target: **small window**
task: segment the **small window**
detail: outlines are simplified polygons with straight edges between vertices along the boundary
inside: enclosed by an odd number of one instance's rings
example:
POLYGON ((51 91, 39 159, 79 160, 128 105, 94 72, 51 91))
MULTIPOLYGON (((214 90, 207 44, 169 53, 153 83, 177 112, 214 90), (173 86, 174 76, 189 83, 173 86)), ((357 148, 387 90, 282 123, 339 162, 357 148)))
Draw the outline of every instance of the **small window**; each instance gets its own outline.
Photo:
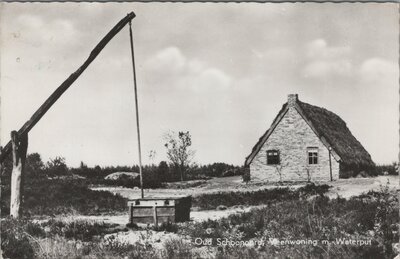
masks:
POLYGON ((307 149, 308 153, 308 164, 318 164, 318 148, 309 148, 307 149))
POLYGON ((280 163, 279 152, 278 150, 268 150, 267 153, 267 163, 268 165, 272 165, 279 164, 280 163))

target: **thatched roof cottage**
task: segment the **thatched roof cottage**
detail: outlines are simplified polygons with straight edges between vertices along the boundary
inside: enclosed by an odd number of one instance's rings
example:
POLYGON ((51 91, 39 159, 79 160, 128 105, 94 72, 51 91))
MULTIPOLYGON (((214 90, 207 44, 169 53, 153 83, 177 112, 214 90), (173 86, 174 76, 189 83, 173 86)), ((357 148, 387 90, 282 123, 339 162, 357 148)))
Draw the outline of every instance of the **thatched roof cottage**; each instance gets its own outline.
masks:
POLYGON ((361 171, 369 171, 375 166, 370 155, 356 138, 352 134, 342 119, 337 115, 323 108, 311 105, 300 101, 297 94, 289 94, 287 102, 283 106, 270 127, 254 146, 250 155, 246 158, 245 166, 249 168, 252 179, 275 181, 312 180, 331 180, 355 175, 361 171))

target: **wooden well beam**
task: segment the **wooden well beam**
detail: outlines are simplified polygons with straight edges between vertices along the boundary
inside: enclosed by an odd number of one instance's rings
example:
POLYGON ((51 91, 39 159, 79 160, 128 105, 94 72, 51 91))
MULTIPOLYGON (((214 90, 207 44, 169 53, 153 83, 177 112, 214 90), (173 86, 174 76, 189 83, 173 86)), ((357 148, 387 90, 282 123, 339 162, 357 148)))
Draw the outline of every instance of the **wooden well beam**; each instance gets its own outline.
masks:
MULTIPOLYGON (((101 51, 118 32, 135 17, 134 11, 128 14, 113 27, 95 47, 91 52, 89 56, 84 63, 61 84, 48 98, 38 109, 24 125, 18 131, 18 135, 23 136, 28 134, 28 133, 67 89, 71 86, 90 64, 98 55, 101 51)), ((3 149, 0 155, 0 163, 11 153, 12 147, 11 139, 3 149)))

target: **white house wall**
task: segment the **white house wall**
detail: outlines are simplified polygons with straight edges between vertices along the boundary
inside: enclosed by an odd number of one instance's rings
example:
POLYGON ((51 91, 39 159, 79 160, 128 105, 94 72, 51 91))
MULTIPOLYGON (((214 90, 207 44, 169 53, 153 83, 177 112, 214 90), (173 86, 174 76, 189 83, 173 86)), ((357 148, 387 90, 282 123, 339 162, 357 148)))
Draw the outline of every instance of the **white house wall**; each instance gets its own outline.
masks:
MULTIPOLYGON (((279 181, 280 177, 278 171, 281 166, 282 181, 308 180, 308 171, 312 181, 315 180, 330 180, 329 152, 326 146, 320 140, 308 124, 303 119, 294 107, 289 107, 287 112, 259 151, 255 156, 253 160, 250 164, 251 179, 267 181, 279 181), (280 154, 280 165, 267 165, 267 150, 279 150, 280 154), (318 164, 309 165, 307 147, 318 147, 318 164)), ((331 155, 332 171, 333 179, 339 179, 339 163, 331 155)))

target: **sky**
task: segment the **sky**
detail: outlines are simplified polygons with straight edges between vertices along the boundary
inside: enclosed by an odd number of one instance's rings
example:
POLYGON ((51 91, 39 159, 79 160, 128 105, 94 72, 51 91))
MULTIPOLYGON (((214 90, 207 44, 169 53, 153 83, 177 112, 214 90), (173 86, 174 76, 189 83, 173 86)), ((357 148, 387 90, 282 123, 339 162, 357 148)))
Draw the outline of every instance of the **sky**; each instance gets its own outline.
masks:
MULTIPOLYGON (((339 115, 378 164, 397 161, 399 142, 399 19, 398 4, 356 3, 325 4, 311 3, 185 3, 2 3, 0 7, 0 27, 1 145, 8 143, 11 130, 19 129, 55 89, 84 62, 92 49, 109 30, 129 12, 134 11, 136 16, 132 21, 136 63, 143 160, 145 164, 158 162, 166 159, 163 135, 170 131, 189 131, 192 137, 192 148, 196 153, 193 161, 199 164, 223 162, 241 165, 259 138, 269 127, 290 93, 297 93, 301 101, 325 108, 339 115)), ((78 166, 82 161, 90 166, 129 165, 138 163, 132 68, 128 27, 125 27, 104 49, 96 59, 29 133, 28 153, 39 152, 45 161, 56 156, 65 157, 68 166, 78 166)))

